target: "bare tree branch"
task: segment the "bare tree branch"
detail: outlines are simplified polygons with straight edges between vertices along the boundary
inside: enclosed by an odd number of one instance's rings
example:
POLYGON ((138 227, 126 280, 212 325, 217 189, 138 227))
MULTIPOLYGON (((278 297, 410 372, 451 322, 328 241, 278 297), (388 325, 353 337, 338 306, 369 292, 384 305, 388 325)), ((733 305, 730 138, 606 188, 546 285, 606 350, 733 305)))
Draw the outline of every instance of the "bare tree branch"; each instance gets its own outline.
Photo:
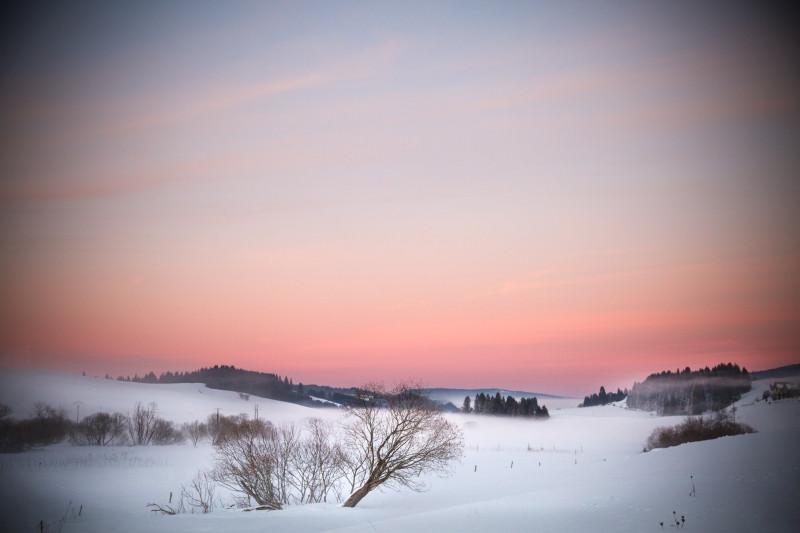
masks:
POLYGON ((352 407, 346 409, 351 421, 344 426, 345 448, 347 452, 344 462, 346 472, 352 491, 344 506, 353 507, 371 491, 381 486, 394 487, 405 487, 415 490, 423 490, 424 484, 420 477, 423 473, 448 474, 450 463, 461 458, 463 447, 463 438, 460 430, 444 418, 436 405, 429 399, 420 386, 413 384, 401 384, 388 391, 381 385, 371 384, 360 390, 352 407))

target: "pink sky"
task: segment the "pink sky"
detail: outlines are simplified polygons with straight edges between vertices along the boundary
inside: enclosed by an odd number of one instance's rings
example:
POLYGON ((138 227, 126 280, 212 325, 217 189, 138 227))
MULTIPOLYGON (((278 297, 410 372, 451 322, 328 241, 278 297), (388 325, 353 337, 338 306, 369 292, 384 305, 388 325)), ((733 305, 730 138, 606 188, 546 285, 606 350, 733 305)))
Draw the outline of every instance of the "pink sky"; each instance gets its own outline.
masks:
POLYGON ((205 4, 175 2, 125 5, 88 4, 17 13, 2 56, 0 172, 0 365, 113 375, 182 370, 223 363, 290 376, 297 382, 350 386, 373 380, 419 379, 432 386, 505 388, 582 396, 600 388, 628 387, 652 372, 732 361, 756 370, 800 362, 800 167, 797 39, 780 13, 728 1, 716 6, 673 3, 643 7, 637 2, 600 7, 573 4, 323 3, 205 4))

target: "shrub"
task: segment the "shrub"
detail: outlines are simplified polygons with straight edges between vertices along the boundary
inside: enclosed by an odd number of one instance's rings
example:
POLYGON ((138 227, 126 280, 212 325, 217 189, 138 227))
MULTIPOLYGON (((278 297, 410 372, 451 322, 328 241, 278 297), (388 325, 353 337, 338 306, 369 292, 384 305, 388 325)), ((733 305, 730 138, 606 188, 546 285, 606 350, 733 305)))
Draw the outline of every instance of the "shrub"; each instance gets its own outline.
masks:
POLYGON ((725 436, 738 435, 757 431, 747 424, 732 422, 723 410, 715 418, 693 417, 687 417, 684 422, 672 427, 659 427, 653 430, 647 440, 644 451, 649 451, 656 448, 665 448, 691 442, 714 439, 725 436))
POLYGON ((185 438, 183 434, 179 429, 175 427, 173 421, 168 421, 162 418, 157 418, 154 420, 151 440, 151 444, 158 445, 166 445, 179 444, 184 442, 185 438))
POLYGON ((126 425, 125 416, 120 413, 109 414, 104 412, 99 412, 86 417, 78 424, 74 425, 70 435, 70 440, 73 444, 80 445, 90 445, 103 446, 115 443, 118 444, 124 443, 126 425))
POLYGON ((0 451, 9 452, 23 451, 32 447, 53 444, 63 441, 69 433, 72 425, 64 408, 54 408, 38 401, 35 405, 36 415, 32 418, 21 420, 15 420, 4 417, 0 418, 0 451))
POLYGON ((133 445, 143 445, 154 444, 158 445, 173 444, 178 444, 184 441, 184 437, 180 430, 177 429, 172 422, 157 417, 157 407, 155 403, 150 403, 148 407, 144 407, 140 402, 137 402, 132 413, 126 417, 126 425, 133 445))
POLYGON ((208 416, 205 425, 207 434, 211 439, 213 445, 218 445, 224 440, 232 437, 245 428, 248 423, 247 417, 243 414, 231 416, 220 415, 217 413, 208 416))
POLYGON ((220 439, 216 446, 216 466, 213 472, 213 479, 222 486, 244 495, 246 499, 255 501, 259 508, 271 510, 281 509, 284 505, 325 502, 329 496, 338 500, 341 495, 342 463, 342 453, 338 445, 334 442, 332 426, 314 417, 308 421, 305 433, 291 422, 275 428, 272 424, 258 420, 244 421, 237 426, 237 430, 220 439))
POLYGON ((184 423, 181 428, 182 431, 186 437, 192 444, 196 448, 198 443, 208 435, 208 430, 207 425, 195 420, 194 422, 188 423, 184 423))

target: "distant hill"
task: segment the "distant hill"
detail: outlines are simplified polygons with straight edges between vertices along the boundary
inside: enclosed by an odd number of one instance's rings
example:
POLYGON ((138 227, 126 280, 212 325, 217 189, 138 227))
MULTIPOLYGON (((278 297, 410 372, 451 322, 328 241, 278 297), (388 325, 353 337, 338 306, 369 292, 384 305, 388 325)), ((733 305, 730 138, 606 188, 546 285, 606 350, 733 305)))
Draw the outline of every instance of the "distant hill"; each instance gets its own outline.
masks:
POLYGON ((767 370, 752 372, 751 375, 753 379, 777 379, 791 377, 800 376, 800 364, 795 364, 767 370))
POLYGON ((295 385, 287 376, 282 378, 276 374, 245 370, 226 365, 215 365, 215 366, 187 372, 166 372, 157 377, 153 372, 141 377, 137 376, 125 378, 119 377, 118 381, 155 384, 200 383, 211 389, 225 390, 309 406, 323 406, 323 402, 315 402, 303 389, 302 384, 295 385))

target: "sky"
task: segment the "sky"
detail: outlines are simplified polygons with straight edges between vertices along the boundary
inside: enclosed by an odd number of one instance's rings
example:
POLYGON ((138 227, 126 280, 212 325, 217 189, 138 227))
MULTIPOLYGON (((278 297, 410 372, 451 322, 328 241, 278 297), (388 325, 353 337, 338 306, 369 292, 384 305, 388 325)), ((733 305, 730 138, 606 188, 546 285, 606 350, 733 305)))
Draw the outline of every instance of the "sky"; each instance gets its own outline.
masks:
POLYGON ((2 21, 0 62, 0 366, 59 370, 99 376, 185 370, 221 363, 285 375, 297 382, 347 386, 410 379, 441 387, 495 387, 582 396, 600 388, 629 387, 652 372, 732 361, 755 371, 800 362, 800 49, 790 16, 769 3, 697 2, 85 2, 21 5, 2 21))

